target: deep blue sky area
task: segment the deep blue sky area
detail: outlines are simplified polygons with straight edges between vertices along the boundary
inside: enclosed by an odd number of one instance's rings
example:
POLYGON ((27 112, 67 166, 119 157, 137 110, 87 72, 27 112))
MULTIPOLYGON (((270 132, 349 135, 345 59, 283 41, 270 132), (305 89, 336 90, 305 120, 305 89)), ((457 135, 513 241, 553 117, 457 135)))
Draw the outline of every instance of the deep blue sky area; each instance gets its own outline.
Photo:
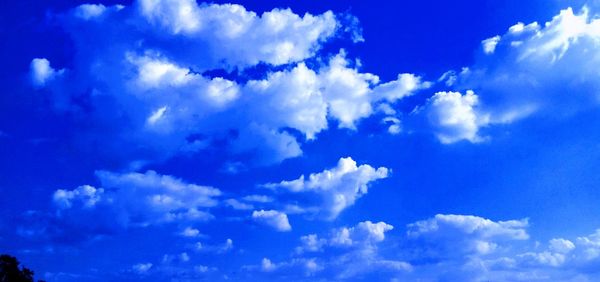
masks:
POLYGON ((600 24, 597 1, 568 0, 502 1, 219 1, 204 3, 191 0, 87 1, 25 1, 0 1, 0 253, 13 254, 45 281, 531 281, 597 281, 600 264, 600 175, 600 130, 600 78, 596 69, 600 59, 600 24))

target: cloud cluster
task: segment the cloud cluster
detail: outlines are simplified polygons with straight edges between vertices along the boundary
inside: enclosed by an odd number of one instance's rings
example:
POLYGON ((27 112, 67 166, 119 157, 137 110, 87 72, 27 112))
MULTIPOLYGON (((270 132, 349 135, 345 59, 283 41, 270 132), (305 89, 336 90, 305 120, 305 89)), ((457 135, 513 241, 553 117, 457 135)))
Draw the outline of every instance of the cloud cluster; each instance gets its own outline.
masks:
POLYGON ((335 228, 325 235, 311 234, 300 237, 300 243, 289 260, 276 263, 265 257, 260 266, 244 268, 249 271, 258 270, 280 278, 292 273, 300 279, 309 275, 314 278, 331 279, 379 279, 407 281, 419 280, 429 281, 594 281, 598 276, 596 268, 600 260, 600 232, 570 240, 563 238, 554 238, 545 243, 531 240, 528 233, 529 225, 527 219, 500 221, 495 221, 478 216, 468 215, 439 214, 431 218, 408 224, 404 236, 386 236, 397 229, 387 223, 366 221, 351 227, 335 228), (304 263, 311 261, 315 264, 315 271, 309 271, 304 263), (385 248, 378 248, 379 244, 385 244, 385 248))
POLYGON ((312 56, 319 47, 321 42, 333 35, 339 24, 332 12, 327 12, 321 15, 315 16, 308 14, 301 16, 294 13, 289 9, 277 9, 258 15, 252 11, 248 11, 241 5, 229 4, 219 5, 213 4, 199 5, 193 0, 169 0, 165 1, 149 0, 141 0, 136 3, 137 16, 143 19, 140 24, 150 24, 153 33, 165 33, 193 44, 187 48, 200 47, 207 48, 212 60, 216 62, 223 60, 228 64, 234 66, 248 66, 257 64, 261 62, 277 65, 300 61, 312 56))
POLYGON ((32 84, 51 97, 56 110, 80 113, 77 120, 93 124, 96 131, 78 134, 79 139, 102 140, 93 136, 110 134, 116 137, 102 142, 110 153, 129 154, 128 158, 155 159, 206 148, 219 139, 226 139, 230 150, 235 153, 252 152, 259 163, 272 163, 300 155, 302 142, 327 129, 331 120, 343 128, 355 129, 358 121, 373 114, 375 105, 393 102, 427 86, 419 77, 409 74, 400 74, 397 80, 381 83, 376 75, 359 71, 346 56, 344 51, 330 58, 320 56, 309 68, 305 60, 314 57, 324 42, 333 38, 342 25, 332 12, 300 16, 289 10, 277 9, 258 15, 238 5, 197 4, 194 0, 140 0, 129 6, 83 5, 60 17, 60 21, 74 41, 76 52, 72 69, 55 70, 47 59, 41 58, 32 60, 30 73, 32 84), (256 74, 259 64, 267 64, 266 70, 256 74), (296 138, 295 132, 301 133, 304 138, 296 138), (124 147, 128 150, 109 150, 124 147), (215 71, 226 72, 215 76, 215 71))
POLYGON ((275 277, 281 277, 291 273, 297 273, 299 278, 303 277, 312 277, 326 279, 351 279, 370 273, 393 272, 409 272, 411 268, 410 264, 401 261, 382 258, 377 251, 377 245, 385 240, 385 233, 391 231, 394 227, 384 222, 363 221, 351 227, 343 227, 331 230, 329 234, 322 238, 315 233, 300 237, 301 245, 296 248, 296 256, 286 261, 274 262, 268 258, 264 258, 259 266, 246 266, 245 270, 263 272, 275 277), (311 256, 319 254, 316 258, 311 256))
MULTIPOLYGON (((72 190, 60 189, 54 192, 53 199, 60 219, 67 222, 77 220, 101 223, 113 222, 116 227, 144 226, 160 224, 170 222, 194 222, 210 220, 214 217, 205 209, 214 206, 219 202, 215 199, 221 195, 221 190, 212 187, 190 184, 168 175, 161 175, 153 171, 148 171, 144 173, 115 173, 99 170, 96 174, 103 188, 96 188, 89 185, 84 185, 72 190), (90 221, 93 217, 97 218, 90 221)), ((182 233, 187 236, 197 235, 192 228, 182 233)))
POLYGON ((476 254, 484 254, 492 252, 498 247, 498 242, 514 240, 524 240, 529 238, 525 229, 528 225, 527 219, 521 220, 501 221, 495 222, 491 220, 475 216, 453 215, 448 215, 438 214, 434 218, 413 223, 408 226, 408 236, 414 239, 420 240, 423 246, 425 246, 430 257, 445 257, 455 255, 476 254))
POLYGON ((374 181, 388 177, 389 173, 389 169, 384 167, 375 168, 367 164, 359 165, 351 158, 340 158, 336 167, 317 173, 312 173, 306 178, 302 174, 298 179, 276 183, 263 184, 264 187, 276 190, 284 190, 293 193, 303 193, 315 195, 319 198, 319 202, 315 209, 318 214, 326 219, 333 220, 346 208, 353 205, 357 199, 368 193, 369 184, 374 181))
POLYGON ((329 238, 321 238, 316 234, 311 234, 300 237, 301 245, 295 249, 298 253, 315 252, 319 252, 323 250, 323 247, 362 247, 371 246, 385 239, 385 233, 392 230, 393 226, 383 222, 374 223, 370 221, 359 222, 356 226, 350 227, 343 227, 333 231, 331 233, 329 238))
POLYGON ((576 13, 570 8, 563 10, 550 21, 542 25, 535 22, 528 24, 518 23, 509 28, 507 32, 482 41, 483 52, 474 65, 464 69, 458 73, 451 71, 442 76, 441 81, 454 91, 437 93, 430 100, 424 111, 429 116, 434 132, 442 143, 451 143, 463 140, 474 142, 483 141, 478 131, 483 127, 495 124, 510 123, 534 114, 547 118, 558 119, 570 116, 579 111, 598 106, 600 99, 600 85, 595 67, 600 59, 598 48, 600 40, 600 21, 585 6, 580 13, 576 13))

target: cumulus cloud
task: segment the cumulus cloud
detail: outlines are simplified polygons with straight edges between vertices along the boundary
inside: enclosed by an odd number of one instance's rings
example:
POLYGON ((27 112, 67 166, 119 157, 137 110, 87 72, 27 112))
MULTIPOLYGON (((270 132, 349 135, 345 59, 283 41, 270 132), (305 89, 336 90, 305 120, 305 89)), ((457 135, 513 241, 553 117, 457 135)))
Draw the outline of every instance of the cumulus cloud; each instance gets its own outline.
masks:
POLYGON ((320 47, 320 43, 333 35, 338 26, 338 21, 331 11, 315 16, 308 13, 301 17, 288 9, 275 9, 259 15, 251 11, 247 11, 243 6, 234 4, 215 5, 217 4, 199 5, 193 0, 141 0, 136 3, 138 13, 143 20, 140 24, 148 23, 157 29, 170 33, 176 38, 183 38, 197 45, 203 45, 208 48, 215 61, 224 60, 229 64, 237 66, 254 65, 261 62, 277 65, 300 61, 313 55, 316 50, 320 47))
POLYGON ((129 158, 160 159, 177 153, 203 150, 215 139, 228 139, 233 153, 253 153, 259 163, 271 163, 302 155, 301 144, 329 127, 328 120, 336 121, 340 127, 355 129, 358 121, 373 114, 373 107, 383 102, 393 102, 427 86, 420 78, 411 74, 400 74, 397 80, 381 83, 376 75, 362 72, 353 67, 343 51, 331 58, 320 58, 312 69, 303 61, 316 55, 323 42, 334 37, 341 24, 333 13, 300 16, 289 10, 277 9, 258 15, 239 5, 198 4, 192 0, 140 0, 129 6, 82 5, 61 17, 61 23, 73 39, 75 46, 74 67, 65 74, 52 68, 46 59, 34 59, 31 64, 32 82, 35 87, 47 87, 58 110, 83 112, 83 120, 95 124, 94 129, 109 128, 111 132, 87 132, 75 136, 85 140, 101 140, 93 135, 109 133, 116 138, 104 141, 107 153, 130 154, 129 158), (260 63, 286 66, 278 69, 267 67, 263 74, 253 79, 246 78, 245 69, 260 63), (232 75, 214 76, 209 72, 223 69, 231 71, 232 75), (73 104, 73 100, 86 101, 85 105, 73 104), (295 138, 295 130, 303 134, 304 138, 295 138), (64 78, 59 81, 53 81, 59 74, 64 78), (128 149, 110 150, 115 147, 128 149))
MULTIPOLYGON (((103 171, 96 172, 103 188, 97 188, 87 185, 81 186, 73 190, 60 189, 54 192, 53 200, 58 210, 61 220, 69 221, 75 218, 81 218, 81 220, 90 220, 90 216, 105 218, 107 220, 98 220, 98 222, 112 222, 122 227, 133 226, 146 226, 176 221, 181 222, 190 222, 205 221, 211 219, 212 215, 203 209, 215 206, 218 202, 216 198, 221 195, 220 190, 212 187, 187 183, 177 178, 166 175, 161 175, 153 171, 148 171, 144 173, 126 173, 122 174, 103 171)), ((200 234, 198 230, 193 228, 187 228, 180 234, 187 237, 194 237, 200 234)))
POLYGON ((58 70, 58 71, 51 67, 50 62, 45 58, 36 58, 31 61, 30 66, 30 75, 31 83, 36 87, 42 87, 46 85, 46 83, 53 79, 57 76, 62 74, 65 70, 58 70))
POLYGON ((291 231, 292 228, 290 224, 287 216, 285 213, 274 210, 260 210, 252 212, 252 218, 257 222, 269 226, 278 231, 283 232, 287 231, 291 231))
POLYGON ((451 143, 463 140, 467 140, 473 142, 479 142, 485 139, 478 134, 479 128, 490 124, 489 115, 479 112, 479 97, 472 91, 468 91, 463 95, 458 92, 439 92, 430 98, 426 106, 418 111, 426 112, 427 117, 432 126, 434 132, 438 138, 443 143, 451 143))
POLYGON ((342 227, 331 232, 329 238, 321 238, 316 234, 311 234, 303 236, 299 239, 303 244, 295 250, 300 253, 307 252, 313 252, 322 251, 323 246, 336 247, 349 247, 358 246, 362 247, 369 246, 382 241, 385 239, 385 233, 392 230, 393 226, 384 222, 380 222, 374 223, 370 221, 359 222, 356 226, 350 227, 342 227))
POLYGON ((384 241, 386 232, 391 231, 394 227, 384 222, 363 221, 354 226, 337 228, 324 235, 311 234, 300 237, 301 245, 296 248, 296 257, 279 263, 274 263, 268 259, 263 261, 261 267, 263 271, 273 272, 283 269, 288 273, 294 270, 323 269, 329 270, 318 277, 326 279, 350 279, 362 275, 385 272, 395 273, 411 271, 411 267, 409 263, 399 260, 383 258, 377 251, 377 245, 384 241), (318 259, 309 257, 318 254, 318 259))
POLYGON ((450 94, 455 92, 441 92, 432 97, 431 104, 444 97, 444 109, 448 109, 446 119, 438 113, 435 124, 443 124, 444 119, 448 124, 434 130, 442 142, 449 143, 459 140, 479 142, 482 136, 477 134, 479 128, 493 124, 508 123, 536 114, 541 116, 560 119, 582 110, 597 107, 600 101, 600 86, 595 66, 599 63, 598 43, 600 39, 600 19, 585 6, 579 13, 575 13, 572 8, 565 9, 544 24, 532 23, 528 24, 518 23, 510 27, 505 34, 492 37, 482 42, 483 52, 475 64, 458 73, 445 77, 446 84, 456 91, 467 95, 450 94), (478 95, 469 95, 467 90, 472 90, 478 95))
POLYGON ((552 251, 559 253, 568 253, 572 251, 575 247, 574 243, 568 240, 561 238, 554 238, 549 241, 549 249, 552 251))
POLYGON ((500 36, 496 36, 489 38, 482 41, 482 45, 484 53, 489 54, 494 53, 495 49, 501 38, 500 36))
POLYGON ((499 243, 503 241, 521 240, 525 240, 529 238, 526 229, 529 223, 527 219, 520 220, 500 221, 496 222, 491 220, 475 216, 455 215, 450 215, 438 214, 433 218, 426 220, 416 222, 409 225, 407 233, 410 238, 422 240, 428 250, 426 251, 431 251, 430 256, 444 256, 471 254, 485 254, 493 252, 497 249, 499 243))
POLYGON ((94 207, 99 200, 101 200, 102 194, 104 193, 104 189, 101 188, 97 189, 95 187, 88 185, 84 185, 70 191, 61 189, 55 191, 53 195, 53 200, 56 205, 61 209, 66 209, 71 208, 74 201, 80 202, 84 208, 90 208, 94 207))
POLYGON ((444 279, 467 281, 497 280, 502 281, 518 281, 536 279, 546 281, 594 280, 595 274, 588 272, 588 267, 597 263, 596 257, 585 256, 593 252, 594 235, 579 237, 577 241, 560 238, 551 239, 545 244, 530 241, 527 231, 529 221, 523 220, 494 221, 476 216, 439 214, 432 218, 407 225, 407 240, 416 244, 407 244, 403 251, 417 263, 413 263, 414 272, 404 277, 406 279, 422 278, 437 280, 444 279))
POLYGON ((353 205, 357 199, 368 193, 369 184, 374 181, 388 177, 390 170, 384 167, 375 168, 367 164, 357 166, 357 164, 352 158, 348 157, 339 159, 337 166, 331 169, 327 169, 322 172, 310 174, 307 179, 303 174, 298 179, 287 181, 282 181, 278 183, 270 183, 262 185, 265 187, 278 190, 283 189, 293 193, 307 193, 317 195, 320 199, 319 213, 327 219, 331 220, 336 218, 342 211, 348 207, 353 205))

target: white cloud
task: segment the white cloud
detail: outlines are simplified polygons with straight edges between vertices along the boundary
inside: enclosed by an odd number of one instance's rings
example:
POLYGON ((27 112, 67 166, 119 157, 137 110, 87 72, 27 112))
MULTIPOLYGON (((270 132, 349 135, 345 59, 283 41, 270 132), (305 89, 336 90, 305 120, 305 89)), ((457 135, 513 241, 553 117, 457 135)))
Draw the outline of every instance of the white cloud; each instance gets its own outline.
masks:
POLYGON ((254 206, 251 204, 245 203, 240 201, 236 199, 228 199, 224 201, 225 204, 232 208, 236 210, 250 210, 254 209, 254 206))
POLYGON ((388 130, 388 134, 389 133, 393 135, 396 135, 400 133, 402 131, 401 122, 398 118, 392 117, 387 117, 383 119, 382 122, 386 124, 389 124, 388 130))
POLYGON ((321 251, 323 246, 327 244, 327 240, 322 238, 319 238, 318 235, 314 234, 310 234, 301 237, 300 240, 302 244, 301 247, 296 248, 297 253, 310 252, 316 252, 321 251))
POLYGON ((287 277, 300 277, 307 278, 312 276, 319 271, 323 270, 323 266, 319 264, 315 258, 295 258, 288 261, 274 262, 270 259, 265 257, 261 261, 259 265, 247 265, 243 267, 244 270, 257 271, 264 274, 275 275, 283 274, 287 277))
POLYGON ((160 25, 170 29, 173 33, 186 32, 193 32, 200 28, 200 17, 199 8, 195 0, 143 0, 136 2, 140 10, 140 14, 146 18, 149 22, 160 25))
POLYGON ((556 239, 551 239, 549 242, 549 249, 552 251, 559 253, 568 253, 574 250, 576 248, 575 247, 574 243, 568 240, 561 238, 554 238, 556 239))
POLYGON ((283 10, 277 9, 263 13, 260 17, 255 12, 247 11, 242 5, 229 4, 217 5, 218 4, 199 5, 193 0, 142 0, 137 3, 139 13, 143 20, 164 31, 191 39, 196 44, 202 43, 209 49, 212 56, 226 60, 228 64, 246 66, 264 62, 277 65, 300 61, 313 55, 319 47, 321 42, 333 35, 338 25, 335 17, 331 11, 316 16, 306 13, 302 18, 288 9, 283 10))
POLYGON ((203 244, 202 242, 197 242, 195 245, 195 250, 201 252, 207 252, 219 254, 223 254, 228 252, 232 250, 234 247, 233 239, 227 238, 224 243, 220 244, 212 245, 203 244))
POLYGON ((458 91, 473 89, 477 96, 462 95, 460 100, 457 94, 446 94, 447 98, 453 97, 455 110, 462 109, 458 112, 448 112, 447 120, 455 120, 453 125, 445 127, 450 132, 435 132, 442 141, 448 143, 464 139, 476 142, 482 140, 477 129, 483 126, 500 123, 510 123, 534 114, 555 119, 561 119, 580 111, 598 106, 600 102, 599 77, 596 67, 600 62, 600 54, 598 47, 600 40, 600 20, 585 7, 577 14, 570 8, 565 9, 545 24, 532 23, 528 24, 518 23, 510 27, 506 33, 483 41, 483 52, 487 55, 482 57, 467 71, 453 76, 453 82, 448 85, 458 91))
POLYGON ((243 197, 242 199, 246 201, 260 203, 268 203, 273 202, 273 198, 270 197, 265 195, 258 195, 254 194, 252 195, 248 195, 243 197))
POLYGON ((499 243, 504 241, 521 240, 527 240, 529 237, 525 228, 529 225, 527 219, 520 220, 500 221, 496 222, 482 217, 462 215, 450 215, 438 214, 433 218, 426 220, 416 222, 409 225, 407 234, 411 238, 422 240, 430 248, 435 252, 433 255, 445 256, 471 254, 487 254, 495 251, 499 243))
POLYGON ((546 266, 557 267, 561 265, 565 262, 565 255, 560 253, 554 253, 545 251, 537 253, 533 252, 529 252, 517 255, 518 263, 522 264, 525 266, 546 266))
POLYGON ((267 272, 275 270, 277 266, 274 264, 273 264, 271 260, 267 258, 263 258, 261 262, 261 270, 267 272))
POLYGON ((264 206, 274 201, 274 199, 268 196, 264 195, 248 195, 242 197, 238 199, 230 199, 224 200, 225 204, 236 210, 250 210, 255 209, 255 206, 264 206))
POLYGON ((382 242, 385 238, 385 233, 392 230, 393 226, 384 222, 380 222, 374 223, 370 221, 359 222, 356 226, 350 227, 344 227, 333 230, 328 238, 321 238, 315 234, 309 234, 300 238, 302 245, 295 250, 299 253, 308 252, 313 252, 322 251, 323 246, 334 247, 370 247, 377 243, 382 242))
POLYGON ((275 210, 259 210, 254 212, 253 210, 252 217, 255 221, 260 223, 271 227, 280 232, 291 231, 292 228, 289 222, 288 218, 286 214, 275 210))
POLYGON ((186 227, 180 234, 181 236, 186 237, 197 237, 201 235, 200 231, 197 229, 190 227, 186 227))
POLYGON ((141 274, 147 273, 152 267, 154 265, 151 263, 140 263, 132 266, 132 268, 136 273, 141 274))
POLYGON ((31 82, 34 86, 38 87, 42 87, 46 85, 49 81, 53 80, 56 76, 61 75, 65 70, 58 70, 58 71, 51 67, 50 63, 47 59, 43 58, 36 58, 31 61, 30 66, 30 76, 31 82))
POLYGON ((479 142, 485 139, 478 134, 480 127, 487 126, 490 122, 489 115, 480 112, 478 107, 479 101, 479 97, 472 91, 468 91, 463 95, 458 92, 439 92, 430 98, 426 106, 418 111, 424 111, 433 128, 434 133, 442 143, 453 143, 462 140, 467 140, 473 142, 479 142))
POLYGON ((421 78, 412 74, 407 73, 403 73, 398 75, 397 80, 392 81, 378 85, 373 90, 373 95, 376 97, 375 100, 385 100, 389 102, 394 102, 405 97, 413 94, 417 90, 426 88, 430 87, 430 82, 423 82, 421 78))
MULTIPOLYGON (((327 129, 329 120, 335 121, 340 127, 356 129, 358 121, 375 113, 372 109, 384 101, 393 102, 429 85, 413 74, 400 74, 396 80, 380 84, 377 75, 359 72, 358 65, 353 68, 344 51, 328 59, 320 57, 312 70, 303 60, 314 56, 324 41, 333 36, 340 24, 332 13, 299 16, 288 10, 275 10, 258 15, 239 5, 198 4, 192 0, 141 0, 130 6, 106 7, 99 5, 83 5, 65 17, 64 26, 79 50, 73 55, 74 66, 55 87, 49 87, 56 110, 75 111, 80 107, 72 102, 74 97, 89 95, 86 100, 95 111, 85 111, 86 119, 95 124, 94 129, 109 128, 113 138, 104 141, 108 147, 128 148, 124 150, 106 150, 115 153, 148 160, 163 159, 182 152, 194 152, 207 148, 213 139, 236 135, 226 146, 235 153, 250 153, 257 163, 267 164, 302 155, 302 141, 316 138, 317 134, 327 129), (237 79, 245 67, 254 66, 261 62, 277 65, 292 63, 287 67, 276 71, 268 66, 259 79, 237 79), (213 77, 207 73, 218 69, 235 70, 229 78, 213 77), (88 36, 86 29, 102 29, 101 33, 88 36), (304 138, 298 138, 289 130, 301 132, 304 138), (204 138, 191 138, 200 135, 204 138)), ((41 88, 58 73, 44 60, 32 62, 32 82, 41 88)), ((89 140, 91 135, 104 135, 108 132, 87 132, 74 137, 89 140)), ((397 133, 399 128, 393 125, 391 131, 397 133)))
POLYGON ((320 213, 328 219, 334 219, 346 208, 353 205, 357 199, 368 193, 369 184, 376 180, 388 177, 389 171, 386 167, 381 167, 376 169, 367 164, 357 166, 357 164, 351 157, 340 158, 336 167, 322 171, 324 172, 310 174, 307 180, 302 174, 299 179, 288 181, 282 181, 278 183, 270 183, 262 186, 273 189, 286 189, 291 192, 296 193, 313 193, 319 196, 322 202, 320 208, 320 213))
MULTIPOLYGON (((221 195, 220 190, 212 187, 186 183, 179 179, 166 175, 161 175, 153 171, 148 171, 144 173, 127 173, 121 174, 98 170, 97 175, 104 188, 97 188, 87 185, 81 186, 73 190, 67 190, 59 189, 54 193, 53 200, 64 220, 70 220, 74 217, 98 216, 106 219, 98 222, 107 222, 112 220, 113 224, 143 226, 174 221, 190 222, 205 221, 214 217, 209 213, 198 209, 215 206, 218 202, 215 198, 221 195)), ((195 229, 189 228, 183 232, 183 236, 196 236, 200 233, 195 229)))
POLYGON ((53 200, 56 205, 61 209, 67 209, 72 207, 74 201, 81 202, 84 208, 91 208, 95 206, 98 201, 100 201, 105 190, 101 188, 97 189, 95 187, 88 185, 82 185, 71 191, 67 190, 60 189, 54 192, 53 196, 53 200))
POLYGON ((500 36, 496 36, 492 37, 482 41, 482 45, 483 47, 484 53, 489 54, 490 54, 494 53, 495 49, 501 38, 500 36))
MULTIPOLYGON (((87 20, 101 16, 106 10, 107 9, 104 5, 100 4, 82 4, 76 8, 74 12, 76 16, 82 19, 87 20)), ((116 6, 117 10, 120 6, 116 6)))
POLYGON ((301 245, 296 248, 296 255, 310 255, 318 251, 321 260, 320 265, 334 275, 330 278, 345 280, 365 274, 386 272, 395 274, 408 272, 413 268, 409 263, 399 260, 382 258, 378 251, 377 245, 385 240, 385 233, 392 230, 393 226, 384 222, 379 222, 363 221, 351 227, 344 227, 333 229, 326 237, 319 237, 316 233, 300 237, 301 245))
POLYGON ((348 62, 345 58, 345 54, 343 52, 331 59, 329 66, 322 70, 323 81, 322 82, 325 92, 326 99, 329 104, 329 114, 340 122, 340 127, 351 128, 355 128, 355 121, 368 116, 372 113, 370 86, 379 82, 379 78, 373 74, 365 73, 361 73, 354 69, 347 67, 348 62))
POLYGON ((310 139, 314 138, 316 134, 327 127, 327 105, 320 91, 319 81, 316 73, 301 63, 290 71, 278 72, 270 74, 265 80, 255 81, 251 81, 247 84, 246 89, 256 102, 261 103, 261 105, 250 108, 253 116, 264 118, 263 124, 268 124, 276 128, 286 126, 294 128, 305 134, 306 138, 310 139))

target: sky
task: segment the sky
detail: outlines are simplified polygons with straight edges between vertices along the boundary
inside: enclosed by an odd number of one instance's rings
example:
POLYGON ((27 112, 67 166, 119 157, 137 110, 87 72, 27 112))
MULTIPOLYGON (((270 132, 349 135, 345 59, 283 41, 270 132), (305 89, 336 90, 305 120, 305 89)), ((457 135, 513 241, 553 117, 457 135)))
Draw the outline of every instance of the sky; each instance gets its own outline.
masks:
POLYGON ((193 0, 79 1, 25 1, 0 2, 0 242, 0 252, 14 255, 40 279, 56 281, 599 281, 600 273, 600 189, 600 129, 600 71, 600 2, 579 0, 485 1, 219 1, 207 3, 193 0))

